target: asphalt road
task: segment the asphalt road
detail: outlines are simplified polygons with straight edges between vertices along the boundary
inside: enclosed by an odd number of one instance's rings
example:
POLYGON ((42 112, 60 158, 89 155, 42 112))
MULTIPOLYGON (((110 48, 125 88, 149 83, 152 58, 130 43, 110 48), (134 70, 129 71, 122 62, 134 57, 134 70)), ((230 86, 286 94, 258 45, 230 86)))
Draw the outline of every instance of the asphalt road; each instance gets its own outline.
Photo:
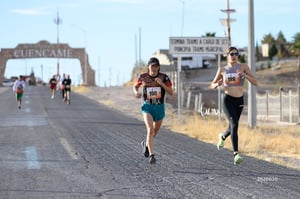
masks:
POLYGON ((50 99, 49 90, 45 87, 27 87, 23 100, 22 109, 18 110, 12 91, 1 87, 0 103, 0 199, 31 199, 35 198, 60 199, 75 199, 79 198, 90 199, 102 198, 109 199, 162 198, 162 199, 205 198, 300 198, 300 172, 267 162, 244 156, 244 162, 240 165, 234 165, 232 154, 229 150, 218 151, 215 146, 193 139, 181 134, 162 129, 156 139, 156 153, 157 161, 156 165, 150 165, 141 153, 140 141, 145 137, 145 128, 143 123, 120 112, 109 108, 87 98, 83 95, 72 93, 71 105, 64 104, 58 94, 54 100, 50 99))

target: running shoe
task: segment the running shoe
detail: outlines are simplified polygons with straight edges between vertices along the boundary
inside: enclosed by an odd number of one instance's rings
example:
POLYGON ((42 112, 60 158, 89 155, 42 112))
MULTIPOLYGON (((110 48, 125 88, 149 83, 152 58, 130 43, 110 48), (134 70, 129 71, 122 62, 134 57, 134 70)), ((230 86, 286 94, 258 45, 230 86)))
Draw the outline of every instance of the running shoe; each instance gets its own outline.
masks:
POLYGON ((145 141, 143 140, 141 143, 141 144, 143 151, 144 156, 147 158, 149 157, 149 151, 147 146, 146 145, 145 141))
POLYGON ((237 153, 234 157, 234 162, 235 166, 236 164, 240 164, 243 160, 243 158, 237 153))
POLYGON ((219 150, 221 150, 219 149, 224 147, 224 141, 222 137, 222 135, 220 132, 219 136, 219 140, 217 144, 218 151, 219 150))
POLYGON ((155 164, 156 162, 156 160, 153 153, 151 156, 150 154, 149 163, 151 164, 155 164))

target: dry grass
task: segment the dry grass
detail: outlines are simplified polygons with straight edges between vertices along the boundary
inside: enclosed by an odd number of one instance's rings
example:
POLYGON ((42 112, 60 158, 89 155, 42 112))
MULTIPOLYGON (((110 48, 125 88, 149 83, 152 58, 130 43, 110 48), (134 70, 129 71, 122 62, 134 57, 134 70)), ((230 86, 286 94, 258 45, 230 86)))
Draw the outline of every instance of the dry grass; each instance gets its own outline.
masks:
MULTIPOLYGON (((293 168, 300 169, 299 165, 300 159, 300 137, 299 126, 277 127, 259 127, 252 129, 248 128, 248 126, 244 124, 239 124, 239 144, 240 152, 247 155, 293 168), (297 161, 288 161, 292 159, 297 161), (284 156, 285 160, 282 160, 284 156)), ((228 125, 227 121, 223 120, 219 120, 216 118, 203 118, 196 114, 189 114, 179 117, 173 115, 173 117, 167 121, 166 128, 178 132, 185 134, 193 138, 207 142, 207 143, 216 144, 218 140, 218 134, 226 129, 228 125)), ((225 144, 225 148, 232 150, 230 138, 228 138, 225 144)))
POLYGON ((89 90, 90 88, 86 86, 85 86, 72 86, 72 91, 80 93, 85 93, 91 91, 89 90))
MULTIPOLYGON (((91 92, 91 88, 86 86, 74 86, 73 88, 72 86, 72 91, 79 93, 86 93, 91 92)), ((98 102, 107 106, 111 107, 115 104, 114 103, 112 100, 108 99, 99 99, 98 102)))

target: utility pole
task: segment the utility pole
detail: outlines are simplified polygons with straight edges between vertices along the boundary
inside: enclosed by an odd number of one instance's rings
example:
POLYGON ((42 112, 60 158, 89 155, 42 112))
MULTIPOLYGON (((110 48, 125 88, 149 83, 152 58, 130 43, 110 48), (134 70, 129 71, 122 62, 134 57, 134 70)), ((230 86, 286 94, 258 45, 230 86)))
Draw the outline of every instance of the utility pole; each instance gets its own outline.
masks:
POLYGON ((135 63, 138 70, 139 67, 138 58, 137 45, 137 34, 135 34, 135 63))
POLYGON ((182 5, 182 17, 181 32, 181 36, 183 36, 184 27, 184 23, 185 9, 185 0, 178 0, 181 1, 182 5))
POLYGON ((228 46, 231 46, 231 25, 230 27, 231 22, 237 21, 235 19, 231 19, 230 17, 230 13, 234 13, 236 10, 234 9, 230 9, 229 0, 227 0, 227 9, 221 9, 221 12, 225 12, 227 14, 227 18, 225 19, 220 19, 222 25, 226 27, 227 27, 227 32, 228 42, 228 46))
POLYGON ((100 84, 101 84, 100 77, 100 73, 101 75, 100 70, 100 55, 98 58, 98 83, 99 87, 101 87, 100 84))
MULTIPOLYGON (((57 48, 59 45, 59 26, 62 22, 62 20, 63 19, 59 18, 59 12, 57 9, 57 16, 54 20, 54 22, 57 26, 57 48)), ((60 65, 59 67, 59 59, 57 56, 57 74, 58 76, 60 71, 59 69, 60 65)))
POLYGON ((141 69, 142 68, 141 63, 142 62, 141 59, 141 28, 139 28, 139 69, 141 69))
MULTIPOLYGON (((255 56, 254 37, 254 5, 253 0, 248 0, 248 17, 249 15, 248 22, 248 64, 253 75, 257 74, 256 73, 255 61, 255 56)), ((256 125, 256 117, 257 113, 256 106, 256 87, 251 84, 249 84, 248 91, 248 123, 250 128, 254 128, 256 125)))
POLYGON ((109 67, 109 87, 111 87, 111 67, 109 67))
POLYGON ((42 84, 44 80, 43 79, 43 64, 41 64, 41 74, 42 84))

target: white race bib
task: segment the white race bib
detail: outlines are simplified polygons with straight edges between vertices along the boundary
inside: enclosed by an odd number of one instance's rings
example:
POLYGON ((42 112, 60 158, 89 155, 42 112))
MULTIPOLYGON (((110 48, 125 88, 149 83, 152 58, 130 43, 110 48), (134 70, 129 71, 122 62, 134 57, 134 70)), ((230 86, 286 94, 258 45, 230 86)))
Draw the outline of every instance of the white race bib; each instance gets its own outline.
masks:
POLYGON ((238 74, 236 73, 227 73, 229 74, 225 74, 225 83, 228 85, 239 85, 240 83, 240 78, 238 74))
POLYGON ((147 99, 160 99, 161 97, 161 87, 147 87, 146 89, 147 95, 147 99))

